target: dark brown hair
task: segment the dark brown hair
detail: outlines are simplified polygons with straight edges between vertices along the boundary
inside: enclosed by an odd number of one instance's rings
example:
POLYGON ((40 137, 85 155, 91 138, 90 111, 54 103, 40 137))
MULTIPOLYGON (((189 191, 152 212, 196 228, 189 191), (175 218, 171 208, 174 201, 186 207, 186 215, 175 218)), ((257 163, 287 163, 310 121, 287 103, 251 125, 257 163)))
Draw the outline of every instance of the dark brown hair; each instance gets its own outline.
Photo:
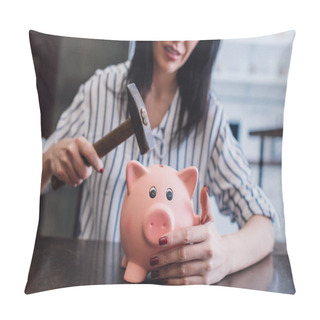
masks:
MULTIPOLYGON (((193 127, 205 117, 210 87, 212 68, 215 62, 220 43, 220 40, 203 40, 198 42, 195 48, 186 62, 178 71, 177 77, 177 81, 181 98, 181 106, 178 123, 178 130, 176 133, 180 132, 184 135, 188 133, 193 127)), ((151 87, 153 75, 153 49, 151 41, 137 41, 135 45, 135 52, 128 74, 127 83, 135 83, 143 98, 151 87)))

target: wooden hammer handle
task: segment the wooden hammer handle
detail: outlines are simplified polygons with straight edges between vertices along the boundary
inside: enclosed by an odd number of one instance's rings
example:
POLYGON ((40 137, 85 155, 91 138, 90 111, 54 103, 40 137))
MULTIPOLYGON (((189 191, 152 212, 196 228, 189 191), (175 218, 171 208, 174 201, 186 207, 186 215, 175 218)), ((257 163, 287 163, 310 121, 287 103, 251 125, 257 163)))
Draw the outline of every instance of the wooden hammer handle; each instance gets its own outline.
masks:
POLYGON ((101 158, 107 154, 127 139, 132 135, 134 134, 134 128, 133 130, 131 119, 128 119, 122 123, 116 128, 110 132, 98 141, 97 142, 93 144, 93 146, 97 153, 99 157, 100 158, 101 158))
MULTIPOLYGON (((110 132, 98 141, 92 145, 97 153, 100 159, 101 158, 111 151, 123 142, 133 134, 134 134, 134 130, 132 126, 131 119, 128 119, 122 123, 116 128, 110 132)), ((56 176, 52 176, 51 183, 53 189, 56 190, 63 186, 65 183, 57 178, 56 176)), ((83 158, 84 162, 89 165, 85 158, 83 158)))

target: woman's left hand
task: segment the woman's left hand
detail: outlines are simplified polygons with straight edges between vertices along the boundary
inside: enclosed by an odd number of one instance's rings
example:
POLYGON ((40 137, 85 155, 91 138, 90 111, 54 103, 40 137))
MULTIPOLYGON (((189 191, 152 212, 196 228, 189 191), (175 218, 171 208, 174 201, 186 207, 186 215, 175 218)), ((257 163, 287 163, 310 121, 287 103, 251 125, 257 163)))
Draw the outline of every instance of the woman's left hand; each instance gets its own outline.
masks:
POLYGON ((172 285, 193 284, 212 284, 218 282, 228 274, 230 270, 227 246, 223 239, 218 232, 214 220, 214 216, 208 195, 207 188, 205 187, 201 189, 200 197, 200 201, 202 212, 200 225, 181 229, 169 232, 159 239, 159 246, 168 248, 150 259, 151 273, 151 277, 155 279, 160 279, 164 283, 172 285))

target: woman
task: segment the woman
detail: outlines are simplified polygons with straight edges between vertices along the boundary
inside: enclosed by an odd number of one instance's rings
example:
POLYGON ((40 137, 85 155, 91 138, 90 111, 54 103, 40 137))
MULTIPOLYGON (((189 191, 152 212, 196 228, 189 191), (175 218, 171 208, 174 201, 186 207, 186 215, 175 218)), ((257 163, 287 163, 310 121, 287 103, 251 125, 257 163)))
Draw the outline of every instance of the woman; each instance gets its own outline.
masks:
POLYGON ((119 215, 125 188, 125 168, 128 161, 134 159, 146 166, 157 163, 167 164, 179 170, 190 165, 195 165, 199 171, 198 186, 194 196, 195 212, 201 214, 202 225, 170 232, 159 239, 159 246, 169 248, 157 256, 150 258, 151 276, 165 281, 169 284, 186 284, 215 283, 229 274, 242 269, 262 259, 272 250, 274 239, 272 224, 274 210, 261 190, 253 183, 250 170, 239 146, 233 137, 222 109, 209 91, 211 72, 219 46, 219 41, 160 41, 156 42, 137 42, 133 60, 98 71, 81 87, 72 104, 61 117, 55 132, 45 144, 43 158, 42 191, 48 183, 53 174, 68 184, 79 185, 84 181, 80 217, 80 238, 120 241, 119 230, 119 215), (156 144, 154 151, 141 157, 134 137, 127 140, 103 159, 99 159, 91 145, 127 118, 125 86, 127 82, 135 82, 145 102, 156 144), (217 231, 208 198, 209 194, 214 196, 221 212, 230 214, 240 227, 238 232, 221 237, 217 231), (83 156, 94 170, 84 164, 83 156), (179 244, 179 249, 170 249, 179 244))

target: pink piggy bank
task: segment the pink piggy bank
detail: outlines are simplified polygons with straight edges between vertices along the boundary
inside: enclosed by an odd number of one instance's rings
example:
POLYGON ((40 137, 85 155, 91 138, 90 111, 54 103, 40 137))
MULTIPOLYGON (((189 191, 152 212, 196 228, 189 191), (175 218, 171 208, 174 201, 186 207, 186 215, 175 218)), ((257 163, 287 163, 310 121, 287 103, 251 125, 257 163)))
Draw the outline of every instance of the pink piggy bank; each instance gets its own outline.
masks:
POLYGON ((128 282, 137 283, 144 281, 150 267, 149 262, 151 257, 161 251, 159 247, 159 238, 164 234, 172 230, 200 224, 200 217, 194 213, 193 208, 192 197, 197 183, 198 173, 196 167, 188 167, 178 172, 169 166, 159 165, 154 165, 146 168, 137 161, 130 161, 127 166, 126 172, 127 182, 127 193, 124 198, 121 211, 120 226, 121 242, 125 255, 122 261, 122 267, 126 268, 124 275, 124 280, 128 282))

